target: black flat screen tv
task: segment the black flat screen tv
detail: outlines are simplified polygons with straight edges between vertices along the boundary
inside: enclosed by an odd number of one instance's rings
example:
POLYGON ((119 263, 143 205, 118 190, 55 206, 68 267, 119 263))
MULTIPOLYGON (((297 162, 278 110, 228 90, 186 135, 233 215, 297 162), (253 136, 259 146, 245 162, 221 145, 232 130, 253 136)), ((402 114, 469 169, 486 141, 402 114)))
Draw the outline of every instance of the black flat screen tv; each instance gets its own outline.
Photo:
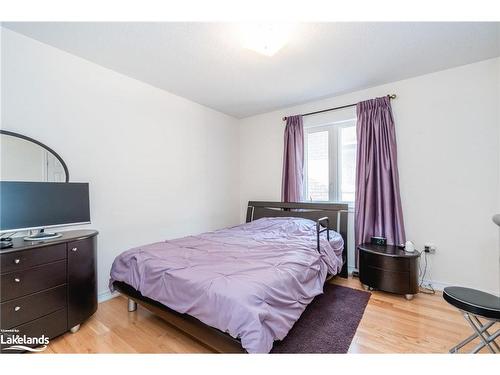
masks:
POLYGON ((22 182, 0 181, 0 232, 28 230, 90 223, 89 192, 89 183, 66 183, 44 182, 22 182))

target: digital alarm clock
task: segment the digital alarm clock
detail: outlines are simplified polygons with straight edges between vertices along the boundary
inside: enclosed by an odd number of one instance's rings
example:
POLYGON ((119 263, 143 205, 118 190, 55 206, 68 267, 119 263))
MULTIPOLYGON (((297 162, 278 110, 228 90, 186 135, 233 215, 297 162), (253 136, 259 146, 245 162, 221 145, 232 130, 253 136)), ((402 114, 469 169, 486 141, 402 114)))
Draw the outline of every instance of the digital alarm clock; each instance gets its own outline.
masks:
POLYGON ((372 236, 371 239, 371 244, 376 245, 384 246, 388 243, 387 242, 386 238, 382 237, 372 236))

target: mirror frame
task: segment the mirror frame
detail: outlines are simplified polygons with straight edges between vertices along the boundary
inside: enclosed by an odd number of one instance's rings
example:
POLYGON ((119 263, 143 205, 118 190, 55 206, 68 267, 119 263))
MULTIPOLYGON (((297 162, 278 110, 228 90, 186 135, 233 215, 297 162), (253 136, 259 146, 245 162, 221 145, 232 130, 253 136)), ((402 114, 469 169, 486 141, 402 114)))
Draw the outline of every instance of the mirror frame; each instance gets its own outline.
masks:
POLYGON ((42 143, 34 139, 24 135, 10 131, 0 129, 0 135, 2 134, 19 138, 33 143, 43 148, 49 152, 54 155, 61 164, 64 170, 66 177, 65 183, 69 183, 69 172, 66 164, 62 158, 54 150, 42 143))

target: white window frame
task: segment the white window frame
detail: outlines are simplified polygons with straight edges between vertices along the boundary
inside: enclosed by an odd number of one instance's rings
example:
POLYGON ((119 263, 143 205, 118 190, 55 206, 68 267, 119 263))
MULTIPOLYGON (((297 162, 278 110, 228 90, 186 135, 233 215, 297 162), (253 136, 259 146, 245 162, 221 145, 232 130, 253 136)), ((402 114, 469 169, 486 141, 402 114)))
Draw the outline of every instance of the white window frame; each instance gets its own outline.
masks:
POLYGON ((328 145, 329 169, 329 196, 328 201, 317 201, 320 202, 329 202, 346 203, 350 205, 354 205, 354 201, 341 201, 341 190, 342 178, 339 166, 342 164, 340 129, 348 127, 356 126, 356 118, 350 118, 345 120, 332 122, 324 124, 304 127, 304 177, 303 192, 304 200, 309 202, 311 201, 308 195, 308 137, 311 133, 327 131, 329 140, 328 145))

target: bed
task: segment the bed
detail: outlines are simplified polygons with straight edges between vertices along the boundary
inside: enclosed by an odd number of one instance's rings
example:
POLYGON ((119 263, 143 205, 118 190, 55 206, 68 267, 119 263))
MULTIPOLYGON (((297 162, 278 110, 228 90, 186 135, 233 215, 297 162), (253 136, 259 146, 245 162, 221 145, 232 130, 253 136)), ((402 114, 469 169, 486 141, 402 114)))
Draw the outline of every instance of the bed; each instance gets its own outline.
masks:
POLYGON ((110 289, 119 291, 129 297, 129 310, 133 310, 135 302, 140 304, 217 352, 234 352, 267 353, 272 349, 273 342, 284 338, 314 297, 322 293, 324 283, 328 276, 337 275, 347 278, 347 204, 313 203, 249 202, 245 224, 198 235, 146 245, 125 251, 115 259, 111 270, 110 289))

